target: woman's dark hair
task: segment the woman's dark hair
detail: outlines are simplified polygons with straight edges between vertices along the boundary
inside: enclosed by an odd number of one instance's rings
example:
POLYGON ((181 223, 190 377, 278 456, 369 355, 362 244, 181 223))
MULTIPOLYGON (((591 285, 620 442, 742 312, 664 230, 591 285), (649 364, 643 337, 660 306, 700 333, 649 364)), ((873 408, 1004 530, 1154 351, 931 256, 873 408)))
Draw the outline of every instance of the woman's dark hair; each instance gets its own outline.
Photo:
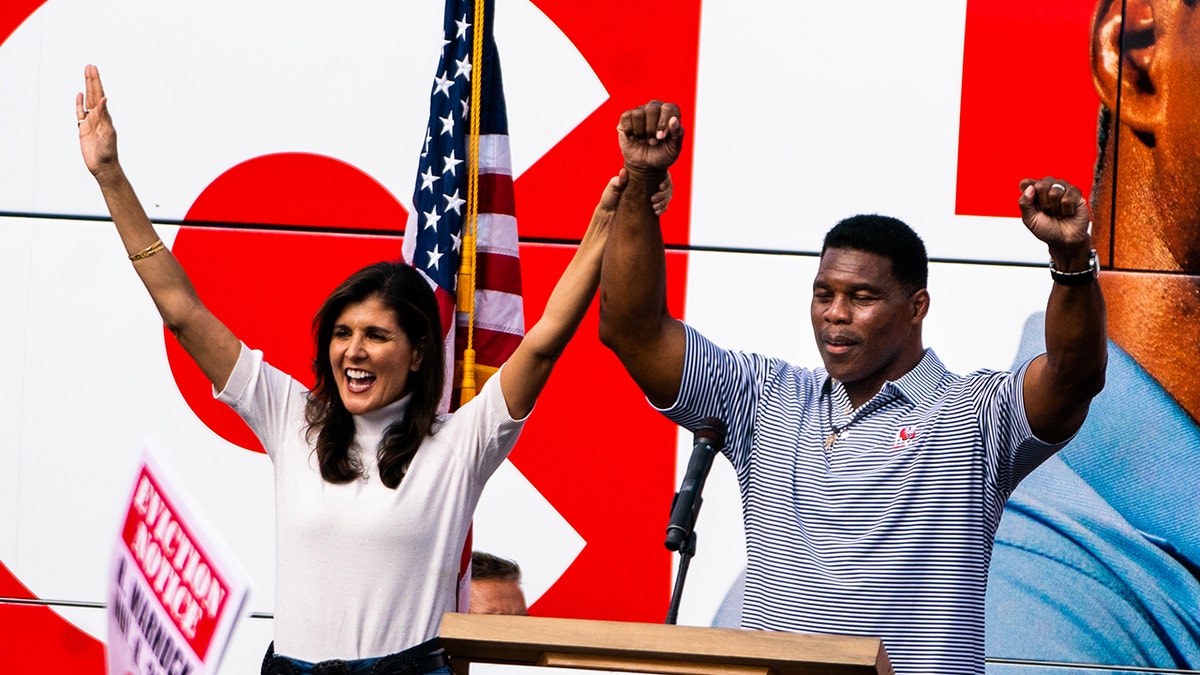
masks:
POLYGON ((361 464, 348 452, 355 438, 355 422, 340 397, 329 356, 329 350, 335 323, 347 307, 377 297, 394 312, 398 323, 412 345, 419 348, 423 355, 418 371, 409 374, 407 392, 412 394, 403 417, 387 428, 377 450, 380 478, 390 489, 398 486, 422 440, 430 433, 442 394, 444 371, 441 325, 437 301, 427 281, 413 268, 401 262, 379 262, 363 268, 342 282, 327 298, 314 317, 312 326, 316 350, 313 366, 316 381, 306 404, 307 437, 311 441, 316 435, 315 450, 323 479, 333 483, 347 483, 363 474, 361 464))

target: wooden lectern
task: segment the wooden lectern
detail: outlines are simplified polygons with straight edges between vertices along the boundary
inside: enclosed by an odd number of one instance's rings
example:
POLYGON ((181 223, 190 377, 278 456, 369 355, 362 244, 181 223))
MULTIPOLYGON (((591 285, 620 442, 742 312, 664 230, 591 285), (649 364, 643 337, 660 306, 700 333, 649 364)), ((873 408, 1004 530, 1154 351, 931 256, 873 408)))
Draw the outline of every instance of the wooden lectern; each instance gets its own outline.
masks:
POLYGON ((881 640, 874 638, 790 633, 638 623, 475 614, 446 613, 439 634, 447 651, 458 666, 471 662, 680 675, 892 675, 893 671, 881 640))

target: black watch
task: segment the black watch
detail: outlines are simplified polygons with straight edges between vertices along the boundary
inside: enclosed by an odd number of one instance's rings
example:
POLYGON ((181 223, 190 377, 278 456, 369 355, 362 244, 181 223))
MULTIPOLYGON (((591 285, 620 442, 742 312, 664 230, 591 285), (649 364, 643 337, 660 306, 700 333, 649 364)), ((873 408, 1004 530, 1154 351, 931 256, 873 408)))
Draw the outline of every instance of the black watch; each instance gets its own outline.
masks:
POLYGON ((1075 286, 1084 285, 1092 282, 1098 278, 1100 268, 1096 251, 1092 249, 1089 255, 1088 269, 1077 272, 1062 272, 1056 269, 1053 258, 1049 261, 1049 267, 1052 279, 1056 283, 1068 286, 1075 286))

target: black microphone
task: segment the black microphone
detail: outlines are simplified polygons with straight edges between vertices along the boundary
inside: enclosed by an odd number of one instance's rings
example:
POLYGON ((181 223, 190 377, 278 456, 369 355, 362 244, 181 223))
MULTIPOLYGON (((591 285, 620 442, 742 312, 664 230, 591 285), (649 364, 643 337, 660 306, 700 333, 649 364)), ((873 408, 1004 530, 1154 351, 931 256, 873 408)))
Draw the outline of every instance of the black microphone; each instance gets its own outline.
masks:
POLYGON ((726 429, 725 424, 713 416, 703 419, 695 432, 693 449, 685 475, 680 488, 673 500, 670 518, 666 533, 665 545, 668 550, 677 551, 686 543, 692 533, 702 502, 701 493, 715 455, 724 445, 726 429))

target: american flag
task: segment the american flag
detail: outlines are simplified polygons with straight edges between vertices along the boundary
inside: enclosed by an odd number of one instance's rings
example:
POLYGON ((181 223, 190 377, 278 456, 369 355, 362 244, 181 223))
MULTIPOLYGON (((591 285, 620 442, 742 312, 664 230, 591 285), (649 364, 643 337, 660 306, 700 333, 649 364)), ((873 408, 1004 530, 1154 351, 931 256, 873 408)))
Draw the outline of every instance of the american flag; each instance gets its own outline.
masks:
POLYGON ((477 390, 514 351, 524 332, 518 241, 506 113, 499 59, 492 33, 494 0, 447 0, 444 24, 444 44, 431 91, 430 111, 403 249, 405 260, 426 275, 439 299, 446 336, 448 389, 443 397, 443 411, 459 400, 463 358, 470 334, 474 349, 477 390), (474 314, 455 300, 461 265, 471 268, 469 246, 464 246, 472 194, 477 195, 478 213, 475 235, 474 314), (470 155, 472 78, 478 78, 479 122, 477 184, 473 185, 470 155), (482 33, 481 57, 472 56, 476 31, 482 33))

